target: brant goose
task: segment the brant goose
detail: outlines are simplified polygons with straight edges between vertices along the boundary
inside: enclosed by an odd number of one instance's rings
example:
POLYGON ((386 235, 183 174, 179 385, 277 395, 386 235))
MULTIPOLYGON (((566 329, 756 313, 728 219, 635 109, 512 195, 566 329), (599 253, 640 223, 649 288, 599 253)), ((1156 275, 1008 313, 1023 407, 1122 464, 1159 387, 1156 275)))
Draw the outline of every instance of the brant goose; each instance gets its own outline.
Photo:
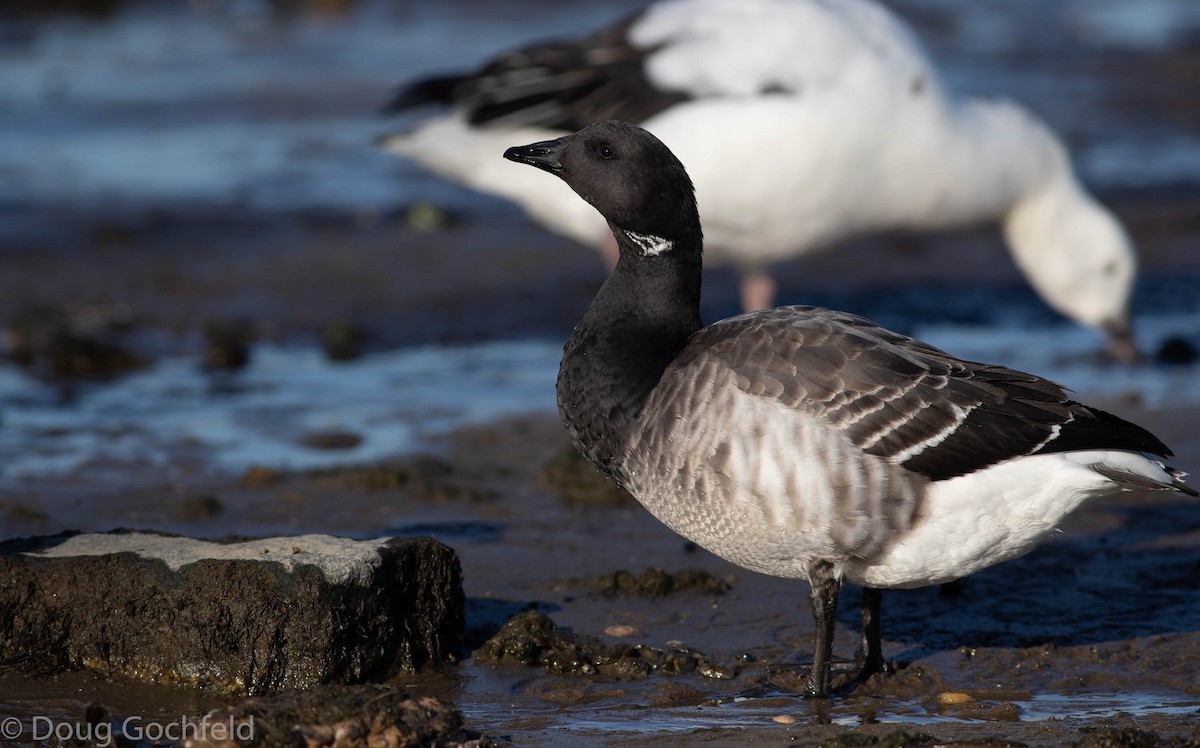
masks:
MULTIPOLYGON (((809 580, 816 628, 809 694, 827 696, 837 597, 844 581, 864 586, 864 636, 856 662, 866 674, 883 666, 878 627, 879 590, 945 583, 1025 553, 1084 501, 1133 489, 1197 492, 1181 481, 1185 474, 1159 461, 1172 453, 1159 439, 1139 426, 1074 401, 1054 382, 1000 366, 969 362, 850 314, 800 305, 750 313, 702 327, 699 314, 702 233, 692 185, 682 164, 655 136, 627 122, 602 122, 555 140, 507 149, 505 158, 553 173, 605 216, 620 248, 619 260, 565 346, 556 388, 560 414, 573 443, 590 462, 632 493, 651 513, 680 534, 735 564, 766 574, 809 580)), ((719 155, 728 144, 718 140, 711 147, 719 155)))
POLYGON ((507 144, 552 138, 608 118, 638 123, 670 145, 693 178, 706 235, 708 264, 732 263, 741 270, 743 310, 773 307, 774 284, 767 270, 773 262, 819 250, 851 236, 884 230, 934 230, 991 222, 1000 223, 1016 263, 1045 301, 1059 313, 1106 333, 1110 351, 1125 361, 1135 358, 1127 308, 1136 271, 1135 253, 1123 227, 1077 182, 1064 146, 1043 122, 1012 102, 951 98, 911 31, 884 7, 869 0, 666 0, 625 22, 573 42, 533 45, 498 57, 474 73, 420 80, 402 89, 389 106, 392 111, 447 104, 450 111, 416 120, 415 130, 381 138, 381 145, 452 181, 515 201, 543 225, 587 245, 605 246, 615 263, 615 247, 603 219, 563 187, 493 159, 507 144))

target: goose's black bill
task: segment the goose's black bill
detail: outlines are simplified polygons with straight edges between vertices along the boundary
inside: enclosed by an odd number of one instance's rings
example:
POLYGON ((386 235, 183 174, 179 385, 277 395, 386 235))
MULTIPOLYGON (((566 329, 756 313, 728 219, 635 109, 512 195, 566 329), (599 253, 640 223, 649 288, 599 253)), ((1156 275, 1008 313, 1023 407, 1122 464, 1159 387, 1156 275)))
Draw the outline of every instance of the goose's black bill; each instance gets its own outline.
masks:
POLYGON ((559 157, 566 144, 567 138, 560 138, 555 140, 543 141, 528 145, 511 147, 505 151, 504 158, 509 160, 534 166, 552 173, 560 172, 562 168, 559 157))

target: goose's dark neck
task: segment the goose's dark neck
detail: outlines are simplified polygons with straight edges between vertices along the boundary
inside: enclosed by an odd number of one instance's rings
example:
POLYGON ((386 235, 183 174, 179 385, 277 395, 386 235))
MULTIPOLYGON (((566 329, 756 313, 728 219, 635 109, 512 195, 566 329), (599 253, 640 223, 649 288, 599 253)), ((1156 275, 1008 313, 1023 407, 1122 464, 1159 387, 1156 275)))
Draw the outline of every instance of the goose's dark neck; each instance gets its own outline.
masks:
POLYGON ((629 422, 638 415, 646 399, 691 334, 700 328, 700 237, 677 238, 671 249, 657 256, 648 256, 627 237, 617 230, 622 257, 565 346, 558 382, 559 411, 576 447, 601 470, 621 480, 614 458, 623 445, 629 422))

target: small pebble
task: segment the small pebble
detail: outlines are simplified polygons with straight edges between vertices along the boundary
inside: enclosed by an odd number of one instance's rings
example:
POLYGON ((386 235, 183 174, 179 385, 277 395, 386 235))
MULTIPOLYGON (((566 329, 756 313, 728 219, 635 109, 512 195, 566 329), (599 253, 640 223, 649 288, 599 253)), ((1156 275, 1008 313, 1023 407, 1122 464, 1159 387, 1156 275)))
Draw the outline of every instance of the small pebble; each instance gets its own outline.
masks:
POLYGON ((962 692, 943 692, 937 695, 937 703, 941 705, 958 705, 972 702, 975 700, 970 695, 962 692))
POLYGON ((255 337, 254 325, 244 320, 230 322, 211 320, 205 324, 204 331, 205 338, 204 367, 211 371, 235 371, 243 368, 249 363, 251 355, 251 346, 255 337))
POLYGON ((370 335, 366 328, 355 321, 339 317, 329 320, 326 324, 321 335, 321 343, 326 356, 331 362, 346 362, 361 358, 370 335))
POLYGON ((618 624, 609 626, 604 629, 604 633, 609 636, 618 637, 629 637, 638 635, 638 630, 634 627, 627 625, 618 624))
POLYGON ((789 725, 794 724, 798 721, 795 717, 788 715, 781 715, 773 717, 773 721, 777 723, 782 724, 789 725))

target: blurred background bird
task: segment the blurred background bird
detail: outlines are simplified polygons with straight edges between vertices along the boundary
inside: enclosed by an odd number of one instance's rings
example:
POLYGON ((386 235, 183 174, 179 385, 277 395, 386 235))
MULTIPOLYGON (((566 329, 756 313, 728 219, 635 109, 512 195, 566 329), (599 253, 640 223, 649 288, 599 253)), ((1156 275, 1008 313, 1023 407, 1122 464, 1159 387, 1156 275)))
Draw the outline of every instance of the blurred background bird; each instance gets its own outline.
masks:
POLYGON ((611 265, 616 249, 604 219, 564 187, 495 157, 507 144, 546 139, 606 118, 637 122, 666 142, 684 163, 696 185, 709 265, 732 264, 739 270, 741 304, 748 311, 777 303, 772 264, 824 249, 856 236, 879 231, 934 231, 988 223, 999 224, 1016 265, 1050 308, 1107 336, 1109 353, 1123 361, 1136 360, 1129 306, 1137 265, 1134 248, 1122 224, 1078 182, 1063 142, 1035 115, 1010 100, 959 98, 948 92, 917 39, 901 19, 871 0, 665 0, 624 21, 572 41, 536 44, 497 56, 475 71, 422 78, 403 86, 384 109, 389 112, 442 107, 412 128, 380 138, 380 145, 449 180, 515 201, 544 227, 599 249, 611 265))

